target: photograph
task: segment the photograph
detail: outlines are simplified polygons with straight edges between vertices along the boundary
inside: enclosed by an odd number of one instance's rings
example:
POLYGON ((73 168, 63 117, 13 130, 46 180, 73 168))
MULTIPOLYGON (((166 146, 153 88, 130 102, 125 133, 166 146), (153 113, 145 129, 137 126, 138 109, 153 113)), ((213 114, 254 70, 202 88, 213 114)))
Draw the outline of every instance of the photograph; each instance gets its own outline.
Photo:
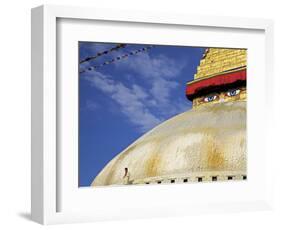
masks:
POLYGON ((186 46, 153 44, 114 43, 90 41, 79 41, 77 62, 79 71, 77 75, 79 84, 78 107, 79 114, 78 181, 78 187, 87 187, 174 184, 193 184, 203 182, 219 183, 220 182, 235 183, 234 181, 247 181, 247 88, 246 84, 247 66, 247 48, 186 46))

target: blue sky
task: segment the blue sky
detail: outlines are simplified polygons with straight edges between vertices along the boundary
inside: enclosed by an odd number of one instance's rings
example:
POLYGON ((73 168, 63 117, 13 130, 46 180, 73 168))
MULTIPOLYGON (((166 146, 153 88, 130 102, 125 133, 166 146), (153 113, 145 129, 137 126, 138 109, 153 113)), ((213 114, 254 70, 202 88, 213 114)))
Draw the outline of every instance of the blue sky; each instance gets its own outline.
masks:
MULTIPOLYGON (((185 94, 185 88, 186 82, 192 80, 205 48, 174 46, 165 46, 155 45, 146 52, 141 52, 97 69, 93 71, 88 71, 79 74, 79 186, 89 186, 92 181, 103 168, 110 160, 147 131, 164 121, 191 108, 191 102, 186 99, 185 94)), ((128 44, 126 47, 99 57, 91 61, 80 64, 80 71, 92 66, 98 65, 131 51, 137 50, 147 46, 145 45, 128 44)), ((116 46, 118 44, 110 43, 79 42, 79 59, 80 61, 89 56, 93 56, 98 53, 116 46)))

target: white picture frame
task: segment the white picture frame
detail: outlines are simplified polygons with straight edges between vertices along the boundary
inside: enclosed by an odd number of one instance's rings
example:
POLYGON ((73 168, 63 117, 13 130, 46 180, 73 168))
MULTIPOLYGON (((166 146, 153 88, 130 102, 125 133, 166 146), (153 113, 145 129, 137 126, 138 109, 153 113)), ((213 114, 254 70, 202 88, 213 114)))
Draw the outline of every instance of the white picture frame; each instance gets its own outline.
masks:
MULTIPOLYGON (((273 26, 272 20, 223 17, 195 16, 166 14, 142 12, 132 12, 73 7, 45 5, 32 9, 32 182, 31 195, 32 199, 31 210, 33 220, 42 224, 51 224, 116 219, 137 218, 159 216, 181 215, 197 213, 272 209, 272 201, 273 171, 271 164, 273 151, 269 134, 273 128, 272 119, 274 104, 272 87, 274 83, 273 70, 273 26), (56 76, 60 73, 58 65, 62 64, 58 57, 59 48, 58 43, 60 28, 67 34, 70 30, 73 35, 72 27, 65 27, 61 24, 65 19, 68 24, 81 20, 87 22, 101 21, 109 25, 120 22, 132 26, 135 22, 139 25, 146 25, 162 28, 164 33, 166 29, 182 28, 180 29, 190 28, 204 30, 230 31, 235 30, 240 31, 237 38, 245 32, 245 42, 251 46, 253 61, 249 66, 249 72, 258 75, 256 82, 249 80, 249 119, 248 135, 255 135, 255 122, 263 121, 262 134, 256 136, 256 141, 264 137, 264 142, 258 147, 250 146, 249 150, 260 153, 257 161, 253 161, 253 173, 249 172, 250 175, 256 174, 256 179, 250 180, 249 185, 241 184, 232 185, 220 184, 213 185, 205 184, 189 187, 190 192, 180 185, 171 186, 167 185, 146 187, 138 186, 130 188, 118 187, 108 189, 102 188, 94 191, 73 187, 77 169, 71 166, 76 164, 74 147, 70 145, 70 160, 65 160, 64 155, 57 156, 61 139, 57 135, 64 128, 60 126, 58 116, 61 104, 57 101, 61 92, 56 76), (231 189, 237 196, 230 199, 218 194, 231 189), (176 193, 178 198, 162 203, 156 200, 156 195, 163 200, 176 193), (261 104, 266 108, 255 117, 254 115, 260 105, 253 101, 261 98, 261 104), (247 38, 247 32, 257 31, 257 42, 251 41, 252 35, 247 38), (206 188, 210 190, 214 197, 200 198, 206 188), (262 58, 255 57, 254 49, 261 45, 262 58), (74 175, 71 181, 62 182, 61 175, 74 175), (187 201, 179 202, 184 197, 183 193, 194 197, 187 201), (130 205, 132 197, 138 197, 138 201, 135 206, 130 205), (151 197, 141 198, 147 189, 151 197), (116 195, 121 201, 116 202, 116 195), (145 201, 151 204, 145 206, 145 201), (260 96, 255 95, 258 90, 260 96), (98 197, 92 201, 91 197, 98 197), (63 162, 63 171, 60 167, 63 162), (255 173, 263 169, 260 173, 255 173), (258 190, 255 194, 251 193, 258 190)), ((225 38, 225 46, 240 47, 234 38, 225 38)), ((82 28, 79 22, 74 30, 81 30, 81 35, 87 37, 89 25, 82 28)), ((62 42, 73 44, 78 37, 72 36, 64 36, 70 39, 62 42)), ((73 100, 77 100, 76 92, 68 88, 67 91, 73 100)), ((149 42, 145 38, 139 37, 137 42, 149 42)), ((169 40, 158 40, 163 44, 172 44, 169 40)), ((211 46, 216 46, 220 40, 210 42, 211 46)), ((204 46, 207 40, 203 40, 197 44, 204 46)), ((75 111, 75 108, 66 108, 67 111, 75 111)), ((75 86, 72 77, 70 85, 75 86)), ((199 38, 195 33, 193 40, 199 38)), ((75 66, 71 71, 77 73, 75 66)), ((156 32, 154 38, 158 41, 156 32)), ((75 55, 68 54, 69 58, 75 55)), ((77 114, 70 117, 76 118, 77 114)), ((70 134, 70 138, 76 137, 70 134)), ((110 35, 105 33, 105 37, 110 35)), ((212 35, 214 39, 216 35, 212 35)))

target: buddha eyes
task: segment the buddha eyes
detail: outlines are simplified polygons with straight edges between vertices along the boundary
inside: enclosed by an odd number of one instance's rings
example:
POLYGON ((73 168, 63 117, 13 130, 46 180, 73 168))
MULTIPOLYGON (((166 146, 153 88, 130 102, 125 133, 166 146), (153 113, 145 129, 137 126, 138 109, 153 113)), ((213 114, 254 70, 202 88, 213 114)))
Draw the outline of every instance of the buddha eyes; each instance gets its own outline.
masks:
POLYGON ((227 96, 231 96, 230 97, 238 95, 240 92, 240 90, 238 89, 233 89, 235 90, 230 90, 227 92, 227 96))
POLYGON ((240 89, 230 89, 232 90, 228 90, 226 93, 218 94, 209 95, 203 98, 203 100, 205 103, 214 101, 218 99, 223 99, 225 97, 232 97, 237 95, 241 92, 240 89))
POLYGON ((204 102, 210 102, 215 100, 216 98, 217 100, 217 95, 212 95, 204 98, 204 102))

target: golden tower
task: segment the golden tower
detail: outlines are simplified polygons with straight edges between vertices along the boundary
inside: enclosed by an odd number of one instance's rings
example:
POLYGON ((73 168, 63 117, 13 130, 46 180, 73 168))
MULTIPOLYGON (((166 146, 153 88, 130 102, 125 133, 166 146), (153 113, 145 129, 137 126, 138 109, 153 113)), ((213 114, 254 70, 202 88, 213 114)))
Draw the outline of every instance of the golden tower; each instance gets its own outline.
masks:
POLYGON ((246 100, 246 64, 247 58, 245 49, 232 49, 212 48, 208 48, 205 52, 199 66, 197 68, 197 72, 194 76, 194 80, 187 83, 187 87, 186 92, 187 98, 193 101, 193 108, 208 103, 216 103, 239 100, 246 100))

